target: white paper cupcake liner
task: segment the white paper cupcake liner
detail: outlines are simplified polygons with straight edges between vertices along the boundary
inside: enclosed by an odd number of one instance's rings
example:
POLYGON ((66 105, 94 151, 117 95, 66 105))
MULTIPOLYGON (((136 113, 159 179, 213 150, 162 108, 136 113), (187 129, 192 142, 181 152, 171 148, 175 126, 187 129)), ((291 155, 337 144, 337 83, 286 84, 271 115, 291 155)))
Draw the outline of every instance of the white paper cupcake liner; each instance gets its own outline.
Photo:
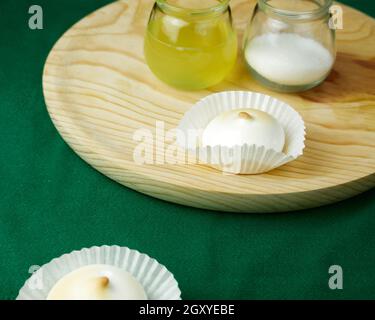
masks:
POLYGON ((99 264, 105 264, 124 269, 135 277, 143 287, 149 300, 181 300, 181 292, 173 275, 165 267, 149 256, 130 249, 126 247, 112 246, 103 246, 99 247, 85 248, 79 251, 75 251, 61 256, 44 265, 29 278, 21 289, 16 300, 46 300, 50 291, 57 281, 70 272, 86 265, 99 264))
POLYGON ((258 93, 243 91, 230 91, 212 94, 201 100, 186 113, 179 124, 178 129, 182 134, 177 136, 177 143, 188 151, 190 157, 192 154, 196 159, 196 163, 206 164, 228 173, 237 174, 257 174, 266 172, 276 168, 296 159, 303 154, 305 137, 305 125, 301 116, 289 105, 273 97, 258 93), (271 115, 279 121, 285 132, 285 146, 282 152, 278 152, 272 149, 267 149, 263 146, 249 145, 236 146, 231 148, 223 146, 205 147, 197 145, 196 140, 185 138, 191 136, 192 130, 201 134, 210 121, 218 115, 226 111, 241 108, 249 108, 261 110, 271 115))

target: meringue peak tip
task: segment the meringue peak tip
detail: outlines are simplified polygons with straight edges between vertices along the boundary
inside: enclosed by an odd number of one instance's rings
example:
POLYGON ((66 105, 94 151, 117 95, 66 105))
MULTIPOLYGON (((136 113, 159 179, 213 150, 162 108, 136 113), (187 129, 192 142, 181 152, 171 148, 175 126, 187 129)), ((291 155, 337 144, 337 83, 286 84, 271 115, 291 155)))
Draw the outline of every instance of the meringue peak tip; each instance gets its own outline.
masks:
POLYGON ((239 112, 238 114, 239 118, 246 120, 251 120, 254 118, 247 112, 241 111, 243 112, 239 112))

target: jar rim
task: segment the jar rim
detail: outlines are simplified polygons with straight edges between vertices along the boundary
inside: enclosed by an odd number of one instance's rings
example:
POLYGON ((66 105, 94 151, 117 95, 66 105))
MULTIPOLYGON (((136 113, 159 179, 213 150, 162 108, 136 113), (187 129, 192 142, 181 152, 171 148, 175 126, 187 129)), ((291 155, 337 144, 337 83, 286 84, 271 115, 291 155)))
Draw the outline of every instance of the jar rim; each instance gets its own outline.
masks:
POLYGON ((289 10, 278 8, 268 3, 269 0, 258 0, 258 3, 261 8, 264 9, 268 10, 275 14, 288 18, 295 19, 309 19, 316 18, 320 17, 329 13, 329 9, 332 5, 333 4, 333 0, 324 0, 324 3, 320 5, 317 3, 319 7, 315 9, 302 11, 297 11, 289 10))
POLYGON ((157 6, 164 11, 165 11, 179 15, 198 16, 203 16, 215 14, 224 12, 228 9, 230 0, 218 0, 218 4, 213 5, 206 8, 189 8, 176 5, 169 3, 168 4, 168 0, 156 0, 157 6))

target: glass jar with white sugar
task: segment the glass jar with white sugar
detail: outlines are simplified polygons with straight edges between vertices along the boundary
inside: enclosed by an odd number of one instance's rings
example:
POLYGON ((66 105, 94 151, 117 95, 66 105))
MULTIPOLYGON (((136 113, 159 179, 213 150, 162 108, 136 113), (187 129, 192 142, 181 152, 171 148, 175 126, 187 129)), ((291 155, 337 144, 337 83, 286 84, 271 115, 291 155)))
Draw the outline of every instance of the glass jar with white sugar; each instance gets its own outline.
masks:
POLYGON ((332 0, 258 0, 254 13, 246 32, 244 42, 244 52, 245 60, 254 78, 264 85, 274 90, 284 92, 296 92, 308 90, 322 83, 329 74, 334 64, 336 54, 335 47, 335 30, 330 29, 329 23, 332 0))

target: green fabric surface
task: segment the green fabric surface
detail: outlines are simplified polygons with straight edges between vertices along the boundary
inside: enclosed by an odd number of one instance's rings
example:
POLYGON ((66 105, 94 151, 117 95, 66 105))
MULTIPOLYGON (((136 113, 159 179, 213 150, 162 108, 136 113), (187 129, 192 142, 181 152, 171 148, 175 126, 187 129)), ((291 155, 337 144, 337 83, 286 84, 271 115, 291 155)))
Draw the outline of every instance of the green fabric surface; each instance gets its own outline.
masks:
MULTIPOLYGON (((27 277, 30 265, 41 265, 62 254, 93 245, 114 244, 126 246, 148 254, 167 266, 179 282, 183 299, 340 299, 375 298, 375 190, 333 205, 299 212, 280 214, 231 214, 206 211, 172 204, 146 196, 117 184, 96 171, 78 157, 64 142, 52 124, 46 110, 42 91, 41 78, 44 62, 53 44, 71 25, 90 12, 110 2, 103 0, 47 0, 0 0, 0 7, 0 147, 0 299, 14 299, 27 277), (44 30, 29 30, 28 25, 28 8, 33 4, 40 4, 44 10, 44 30), (344 289, 332 291, 328 287, 328 267, 334 264, 342 265, 344 273, 344 289)), ((371 0, 348 0, 342 1, 375 16, 375 2, 371 0)))

